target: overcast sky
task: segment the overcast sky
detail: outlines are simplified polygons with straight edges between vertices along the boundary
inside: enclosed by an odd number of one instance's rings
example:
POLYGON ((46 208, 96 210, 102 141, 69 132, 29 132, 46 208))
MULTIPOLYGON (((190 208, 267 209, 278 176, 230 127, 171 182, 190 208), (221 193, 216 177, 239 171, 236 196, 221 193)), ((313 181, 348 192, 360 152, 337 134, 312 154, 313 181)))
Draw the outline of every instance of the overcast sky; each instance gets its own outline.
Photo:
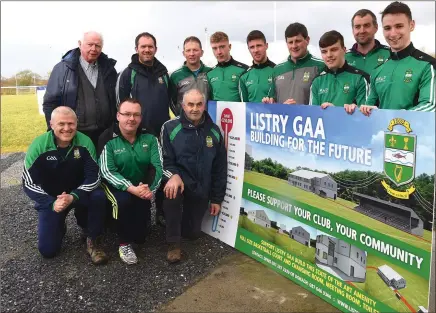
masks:
MULTIPOLYGON (((351 31, 350 19, 357 10, 367 8, 375 12, 381 25, 379 12, 391 2, 342 2, 276 2, 277 29, 277 41, 274 43, 274 2, 232 2, 228 1, 216 2, 113 2, 32 2, 8 2, 1 1, 1 75, 8 77, 21 70, 28 69, 45 76, 67 51, 78 46, 77 42, 85 31, 94 30, 101 32, 104 37, 103 51, 111 57, 117 60, 116 69, 120 71, 129 64, 131 56, 134 52, 134 40, 137 34, 144 31, 154 34, 157 39, 158 50, 156 56, 171 71, 180 66, 184 60, 178 47, 182 48, 183 40, 188 36, 195 35, 202 40, 205 50, 204 61, 213 66, 216 62, 206 42, 205 27, 210 35, 216 31, 224 31, 229 35, 232 46, 232 56, 240 62, 251 63, 251 58, 245 43, 246 36, 252 29, 258 29, 264 32, 270 44, 269 53, 270 59, 278 64, 289 55, 284 40, 284 30, 291 22, 301 22, 308 28, 311 39, 310 51, 316 56, 320 56, 317 45, 319 38, 324 32, 334 29, 342 33, 345 38, 346 47, 350 48, 354 41, 351 31)), ((417 25, 412 35, 412 40, 416 47, 430 53, 435 52, 435 2, 408 2, 417 25)), ((375 38, 384 43, 381 26, 375 38)))

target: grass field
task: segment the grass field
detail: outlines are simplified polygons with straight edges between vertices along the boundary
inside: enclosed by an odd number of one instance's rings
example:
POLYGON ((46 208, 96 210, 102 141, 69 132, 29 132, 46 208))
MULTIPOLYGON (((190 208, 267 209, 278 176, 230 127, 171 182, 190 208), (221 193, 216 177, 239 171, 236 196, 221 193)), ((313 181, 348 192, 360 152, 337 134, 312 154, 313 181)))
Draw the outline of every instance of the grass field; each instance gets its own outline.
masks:
POLYGON ((45 132, 46 130, 46 125, 44 116, 39 114, 36 95, 11 95, 7 96, 1 96, 1 153, 14 152, 21 152, 26 151, 28 147, 35 137, 45 132))
MULTIPOLYGON (((371 229, 390 236, 427 251, 431 251, 431 243, 422 240, 388 225, 352 210, 357 204, 340 198, 333 200, 325 199, 313 193, 305 191, 299 188, 291 186, 287 181, 259 173, 249 171, 245 171, 244 176, 244 181, 268 190, 273 191, 279 194, 310 205, 362 225, 370 225, 371 229)), ((431 232, 424 230, 424 237, 431 241, 431 232)))
POLYGON ((315 248, 306 246, 292 239, 287 235, 278 233, 276 229, 263 227, 252 222, 248 217, 244 215, 240 215, 238 223, 238 226, 243 228, 253 233, 274 244, 291 253, 310 262, 310 263, 314 263, 315 257, 315 248))
POLYGON ((367 277, 365 283, 352 283, 357 287, 363 290, 374 298, 387 304, 398 312, 410 311, 405 304, 396 297, 392 289, 387 286, 377 273, 377 270, 368 267, 376 267, 386 264, 403 276, 406 281, 406 288, 398 290, 399 292, 409 303, 417 311, 419 304, 427 308, 428 298, 428 290, 429 284, 428 280, 405 270, 398 266, 384 260, 374 255, 368 254, 367 259, 367 277))

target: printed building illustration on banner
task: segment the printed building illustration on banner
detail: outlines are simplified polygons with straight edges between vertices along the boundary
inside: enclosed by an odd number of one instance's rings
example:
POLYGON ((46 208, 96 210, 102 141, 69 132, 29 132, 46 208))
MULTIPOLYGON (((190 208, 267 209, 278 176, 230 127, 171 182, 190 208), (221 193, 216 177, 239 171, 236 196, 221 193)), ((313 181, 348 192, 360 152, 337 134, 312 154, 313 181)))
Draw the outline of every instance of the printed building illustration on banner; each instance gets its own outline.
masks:
POLYGON ((424 230, 424 224, 422 220, 414 211, 414 210, 403 205, 397 204, 355 192, 352 194, 359 200, 359 204, 355 209, 356 211, 394 227, 417 236, 423 236, 424 230))
POLYGON ((292 228, 291 232, 290 233, 290 237, 300 243, 308 247, 310 247, 310 233, 306 231, 303 227, 299 226, 292 228))
POLYGON ((366 278, 366 252, 342 240, 326 235, 317 235, 316 242, 316 252, 315 257, 317 266, 346 281, 364 282, 366 278))
POLYGON ((288 175, 288 181, 292 186, 300 188, 304 190, 312 192, 321 196, 331 198, 336 200, 337 194, 337 184, 328 174, 322 173, 306 170, 298 170, 293 172, 288 175))
POLYGON ((271 222, 264 210, 256 210, 252 211, 248 211, 248 219, 249 219, 253 222, 263 227, 270 228, 271 226, 271 222))
POLYGON ((286 227, 286 225, 284 224, 280 224, 279 233, 281 234, 288 233, 286 227))
POLYGON ((386 265, 379 266, 378 269, 377 273, 388 286, 396 290, 401 289, 406 287, 406 280, 399 274, 393 269, 389 266, 385 264, 386 265))

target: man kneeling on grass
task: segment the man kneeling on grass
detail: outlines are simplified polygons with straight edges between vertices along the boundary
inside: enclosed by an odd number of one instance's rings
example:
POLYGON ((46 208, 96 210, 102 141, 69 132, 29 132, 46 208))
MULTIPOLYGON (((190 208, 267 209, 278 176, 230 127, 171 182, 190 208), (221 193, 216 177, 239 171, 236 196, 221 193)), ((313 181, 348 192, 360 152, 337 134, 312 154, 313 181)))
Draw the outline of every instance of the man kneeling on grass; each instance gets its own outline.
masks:
POLYGON ((166 238, 169 245, 167 257, 168 262, 173 263, 181 260, 180 240, 182 236, 191 239, 200 237, 202 219, 208 207, 212 216, 219 213, 221 204, 224 199, 227 180, 227 154, 223 138, 217 125, 212 120, 205 110, 205 96, 197 89, 191 89, 184 94, 180 116, 165 123, 162 128, 161 135, 161 140, 163 151, 164 177, 167 181, 164 190, 165 196, 163 207, 166 219, 166 238))
POLYGON ((69 212, 73 207, 77 223, 88 236, 87 241, 87 250, 94 264, 102 264, 107 262, 108 258, 99 246, 100 236, 103 231, 104 211, 96 205, 95 190, 100 184, 99 168, 97 162, 95 148, 90 138, 77 130, 77 117, 74 111, 69 107, 61 106, 53 110, 51 114, 50 126, 52 130, 36 138, 29 147, 24 162, 24 169, 22 178, 24 191, 35 203, 35 207, 38 212, 38 249, 43 256, 49 258, 54 257, 60 250, 63 238, 67 230, 65 220, 69 212))
POLYGON ((100 151, 99 162, 103 178, 102 185, 105 193, 99 190, 100 206, 105 207, 112 203, 112 215, 116 222, 119 241, 119 254, 122 261, 128 264, 135 264, 138 260, 132 244, 140 244, 144 243, 151 224, 151 198, 159 187, 162 175, 162 158, 161 149, 157 138, 141 127, 142 116, 140 103, 136 100, 129 98, 123 101, 118 108, 117 117, 118 122, 104 132, 100 137, 98 150, 100 151))

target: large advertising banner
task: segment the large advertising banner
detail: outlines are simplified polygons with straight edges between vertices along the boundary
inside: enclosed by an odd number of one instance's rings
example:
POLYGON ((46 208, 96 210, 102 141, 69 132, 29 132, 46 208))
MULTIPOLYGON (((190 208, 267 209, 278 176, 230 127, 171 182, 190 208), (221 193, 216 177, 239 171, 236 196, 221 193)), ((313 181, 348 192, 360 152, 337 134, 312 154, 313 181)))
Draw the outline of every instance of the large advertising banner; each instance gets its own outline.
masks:
POLYGON ((203 230, 271 268, 327 301, 344 312, 426 312, 428 305, 432 239, 431 229, 434 218, 435 132, 435 113, 383 110, 375 110, 369 118, 359 112, 349 115, 341 108, 330 107, 325 110, 311 106, 222 102, 209 102, 208 109, 210 115, 221 129, 228 150, 228 179, 226 196, 219 216, 213 218, 206 214, 203 225, 203 230))

